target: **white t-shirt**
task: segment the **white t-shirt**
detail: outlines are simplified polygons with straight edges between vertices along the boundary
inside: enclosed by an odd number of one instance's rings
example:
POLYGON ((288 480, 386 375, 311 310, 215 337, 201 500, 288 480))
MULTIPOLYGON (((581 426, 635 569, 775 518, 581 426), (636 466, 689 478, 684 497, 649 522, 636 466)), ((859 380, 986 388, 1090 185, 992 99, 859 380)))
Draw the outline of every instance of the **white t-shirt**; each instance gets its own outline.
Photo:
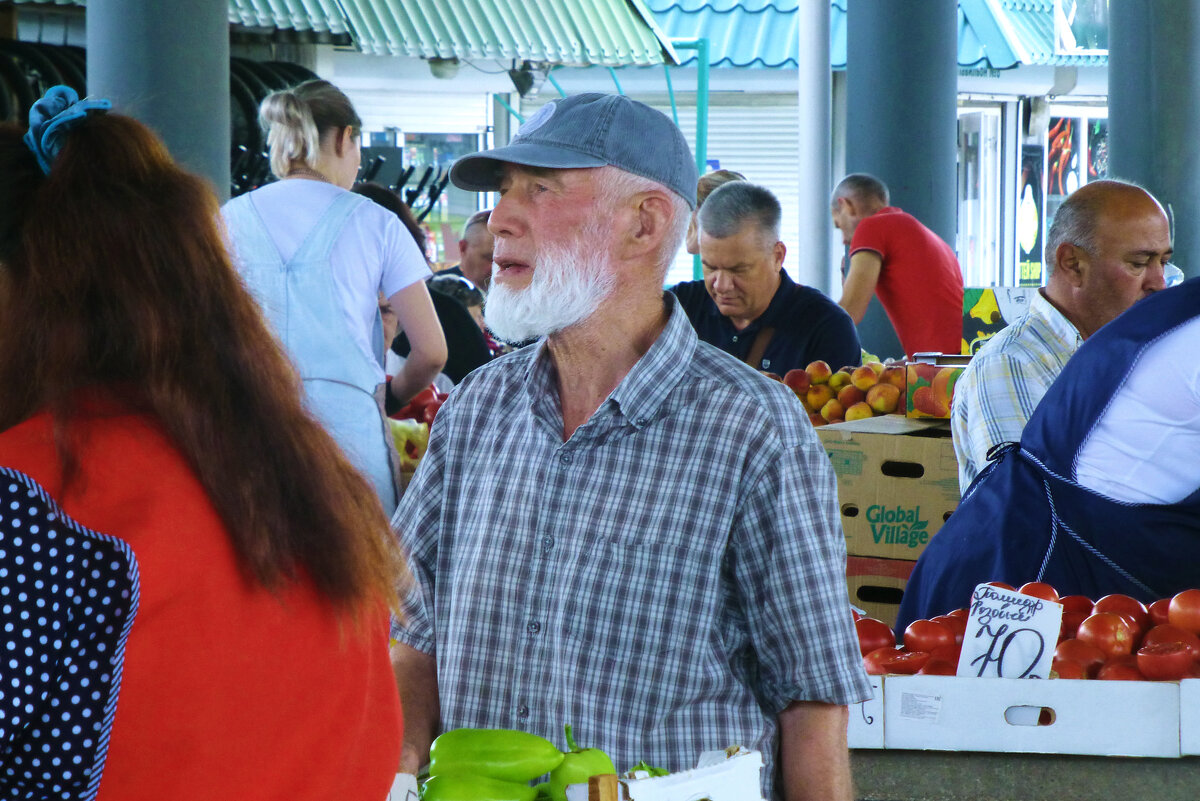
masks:
MULTIPOLYGON (((381 290, 386 298, 430 275, 430 269, 409 232, 391 211, 369 201, 357 207, 342 230, 332 252, 332 269, 341 307, 348 327, 357 345, 371 362, 377 364, 371 337, 378 308, 378 294, 381 290)), ((250 194, 250 198, 269 232, 285 263, 291 259, 334 199, 346 190, 332 184, 308 179, 288 179, 263 186, 250 194)), ((378 379, 383 381, 384 373, 380 365, 378 379)))
POLYGON ((1122 387, 1118 390, 1077 456, 1076 481, 1106 496, 1126 502, 1165 504, 1178 502, 1200 488, 1200 378, 1200 361, 1195 354, 1200 343, 1200 318, 1194 319, 1165 335, 1146 349, 1122 387))

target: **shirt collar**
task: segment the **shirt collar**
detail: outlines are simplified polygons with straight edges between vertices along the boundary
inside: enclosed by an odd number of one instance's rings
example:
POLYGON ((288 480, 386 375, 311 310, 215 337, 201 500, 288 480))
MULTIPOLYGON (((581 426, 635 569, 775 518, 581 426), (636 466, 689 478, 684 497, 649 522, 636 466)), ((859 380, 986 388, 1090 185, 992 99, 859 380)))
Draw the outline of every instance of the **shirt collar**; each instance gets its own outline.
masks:
MULTIPOLYGON (((688 318, 673 293, 664 292, 664 300, 668 313, 667 325, 649 349, 632 368, 593 417, 597 416, 610 404, 615 406, 630 425, 640 429, 650 424, 661 405, 683 378, 690 366, 699 340, 688 318)), ((536 346, 536 352, 525 370, 525 381, 532 409, 537 410, 540 404, 559 404, 554 363, 550 356, 546 341, 544 337, 536 346)), ((542 409, 561 417, 561 409, 542 409)))
POLYGON ((1076 348, 1082 343, 1083 339, 1074 325, 1050 302, 1046 299, 1041 289, 1037 290, 1030 305, 1030 311, 1040 316, 1046 323, 1055 336, 1063 342, 1076 348))

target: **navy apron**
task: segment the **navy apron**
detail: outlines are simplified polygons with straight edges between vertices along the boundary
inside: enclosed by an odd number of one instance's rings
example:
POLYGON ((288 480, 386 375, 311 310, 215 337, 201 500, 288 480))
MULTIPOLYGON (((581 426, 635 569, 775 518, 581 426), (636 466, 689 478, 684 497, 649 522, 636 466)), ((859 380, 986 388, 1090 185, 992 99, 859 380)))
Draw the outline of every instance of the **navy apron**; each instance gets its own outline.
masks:
POLYGON ((896 625, 901 631, 909 622, 968 606, 972 590, 978 584, 995 579, 1017 587, 1028 581, 1047 581, 1063 595, 1081 594, 1095 599, 1111 593, 1124 593, 1147 603, 1200 584, 1200 488, 1176 504, 1153 504, 1120 502, 1083 487, 1075 482, 1075 457, 1120 385, 1124 384, 1145 348, 1154 340, 1200 315, 1200 279, 1193 279, 1140 301, 1084 342, 1041 401, 1023 431, 1021 442, 996 446, 994 459, 969 487, 958 507, 922 553, 905 589, 896 625))
POLYGON ((365 197, 345 191, 333 201, 289 262, 284 263, 272 237, 248 194, 227 202, 222 212, 238 256, 237 268, 298 369, 304 384, 306 405, 333 436, 352 463, 370 479, 388 516, 392 514, 399 500, 392 455, 394 448, 381 404, 382 334, 378 334, 376 360, 369 359, 354 342, 337 295, 330 258, 344 225, 361 202, 369 202, 365 197))

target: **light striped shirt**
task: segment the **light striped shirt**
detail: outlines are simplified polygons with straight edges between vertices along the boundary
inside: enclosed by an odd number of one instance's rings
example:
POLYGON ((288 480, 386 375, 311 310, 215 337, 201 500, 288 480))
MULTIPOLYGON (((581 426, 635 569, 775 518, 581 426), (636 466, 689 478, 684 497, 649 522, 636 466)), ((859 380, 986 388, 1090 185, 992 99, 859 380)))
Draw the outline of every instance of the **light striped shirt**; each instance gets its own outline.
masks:
POLYGON ((1045 393, 1083 341, 1077 330, 1039 291, 1034 295, 1026 314, 988 340, 972 359, 955 386, 951 422, 954 446, 958 462, 960 491, 964 492, 988 461, 987 454, 996 444, 1019 441, 1026 423, 1045 393))
POLYGON ((804 411, 791 391, 698 339, 675 298, 667 293, 670 318, 664 332, 585 425, 564 442, 555 368, 543 341, 473 371, 440 410, 427 453, 394 518, 417 582, 405 603, 406 622, 395 631, 401 641, 436 657, 443 727, 519 728, 563 744, 562 725, 572 723, 578 743, 606 751, 621 772, 640 760, 676 770, 692 768, 701 752, 737 744, 761 750, 769 766, 762 772, 764 797, 772 797, 777 714, 795 699, 847 704, 870 696, 848 608, 844 538, 838 522, 835 477, 804 411))

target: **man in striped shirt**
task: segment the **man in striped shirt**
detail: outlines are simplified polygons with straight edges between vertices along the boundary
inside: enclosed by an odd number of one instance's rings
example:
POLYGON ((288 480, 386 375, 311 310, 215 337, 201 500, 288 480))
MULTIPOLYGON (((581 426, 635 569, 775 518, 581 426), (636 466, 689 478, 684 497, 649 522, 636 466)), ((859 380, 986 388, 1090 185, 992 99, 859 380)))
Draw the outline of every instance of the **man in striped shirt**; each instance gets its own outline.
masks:
POLYGON ((1046 286, 1038 291, 1025 315, 990 339, 976 354, 955 386, 952 414, 952 433, 959 469, 960 489, 963 493, 987 464, 989 450, 1001 443, 1020 440, 1023 427, 1051 384, 1083 341, 1143 297, 1164 288, 1164 269, 1172 254, 1168 217, 1159 202, 1141 187, 1121 181, 1101 179, 1077 190, 1058 208, 1046 240, 1045 260, 1051 271, 1046 286))

